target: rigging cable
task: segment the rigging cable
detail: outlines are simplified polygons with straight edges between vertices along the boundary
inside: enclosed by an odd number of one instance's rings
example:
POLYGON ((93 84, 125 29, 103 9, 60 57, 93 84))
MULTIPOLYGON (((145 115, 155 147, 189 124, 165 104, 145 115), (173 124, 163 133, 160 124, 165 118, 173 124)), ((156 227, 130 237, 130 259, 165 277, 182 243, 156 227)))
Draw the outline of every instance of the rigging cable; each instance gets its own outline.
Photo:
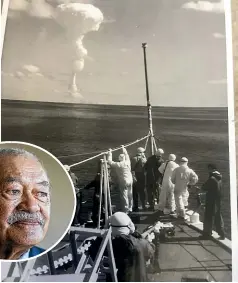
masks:
MULTIPOLYGON (((68 166, 71 168, 84 163, 99 157, 103 155, 107 154, 108 150, 104 150, 106 151, 100 153, 96 155, 81 161, 68 166)), ((125 148, 137 143, 148 138, 149 135, 147 135, 142 138, 138 139, 137 140, 127 144, 124 146, 125 148)), ((112 152, 121 149, 121 145, 120 147, 115 147, 117 148, 112 149, 112 152)))

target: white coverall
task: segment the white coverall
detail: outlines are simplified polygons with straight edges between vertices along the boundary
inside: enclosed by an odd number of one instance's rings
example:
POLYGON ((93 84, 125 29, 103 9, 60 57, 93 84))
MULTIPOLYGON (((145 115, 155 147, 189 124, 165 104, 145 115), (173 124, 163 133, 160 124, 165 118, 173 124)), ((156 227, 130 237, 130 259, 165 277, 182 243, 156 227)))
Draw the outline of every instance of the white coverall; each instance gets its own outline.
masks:
POLYGON ((175 185, 174 190, 175 201, 176 205, 176 209, 178 216, 185 217, 185 207, 184 207, 186 203, 188 194, 188 190, 187 186, 190 185, 195 185, 198 181, 198 177, 195 172, 186 165, 183 164, 176 168, 173 172, 171 180, 175 185))
POLYGON ((159 205, 158 209, 162 211, 164 211, 166 204, 168 204, 168 208, 170 211, 171 212, 175 211, 175 207, 174 190, 174 185, 171 180, 172 174, 176 167, 177 168, 179 166, 176 162, 172 161, 168 161, 164 163, 159 167, 160 174, 164 174, 162 183, 160 196, 159 201, 159 205))
POLYGON ((133 180, 131 170, 131 165, 130 158, 125 148, 123 148, 123 151, 124 157, 122 161, 116 162, 112 161, 112 156, 111 152, 109 152, 108 157, 108 162, 112 169, 114 168, 116 172, 119 192, 120 194, 120 199, 121 207, 120 211, 124 212, 128 213, 126 212, 132 211, 133 205, 133 199, 132 190, 133 180))

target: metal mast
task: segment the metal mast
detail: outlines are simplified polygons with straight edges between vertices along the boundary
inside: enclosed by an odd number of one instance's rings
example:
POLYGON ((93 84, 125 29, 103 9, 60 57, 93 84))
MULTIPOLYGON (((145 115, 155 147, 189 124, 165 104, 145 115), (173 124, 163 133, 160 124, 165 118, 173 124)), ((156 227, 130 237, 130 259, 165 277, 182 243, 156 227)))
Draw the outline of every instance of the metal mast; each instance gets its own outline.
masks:
POLYGON ((152 118, 152 108, 150 102, 149 92, 148 79, 147 66, 146 51, 147 43, 142 43, 142 44, 144 59, 145 76, 146 88, 147 105, 148 113, 148 122, 150 137, 150 147, 151 155, 155 154, 154 153, 154 145, 155 145, 153 129, 152 118))

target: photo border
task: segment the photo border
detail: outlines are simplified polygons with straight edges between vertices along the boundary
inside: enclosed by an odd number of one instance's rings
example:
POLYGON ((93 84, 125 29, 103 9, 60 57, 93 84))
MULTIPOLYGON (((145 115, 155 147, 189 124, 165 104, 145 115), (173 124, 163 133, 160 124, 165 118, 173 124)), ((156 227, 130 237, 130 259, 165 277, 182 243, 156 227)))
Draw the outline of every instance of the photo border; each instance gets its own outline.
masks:
POLYGON ((227 89, 228 111, 229 133, 229 149, 230 181, 230 195, 231 217, 231 230, 232 252, 232 278, 233 282, 238 282, 238 267, 234 264, 238 262, 238 243, 237 239, 238 233, 237 205, 237 188, 236 157, 236 144, 235 121, 235 103, 234 80, 233 52, 232 29, 232 10, 231 1, 235 0, 224 0, 225 12, 225 17, 226 37, 227 73, 227 89))

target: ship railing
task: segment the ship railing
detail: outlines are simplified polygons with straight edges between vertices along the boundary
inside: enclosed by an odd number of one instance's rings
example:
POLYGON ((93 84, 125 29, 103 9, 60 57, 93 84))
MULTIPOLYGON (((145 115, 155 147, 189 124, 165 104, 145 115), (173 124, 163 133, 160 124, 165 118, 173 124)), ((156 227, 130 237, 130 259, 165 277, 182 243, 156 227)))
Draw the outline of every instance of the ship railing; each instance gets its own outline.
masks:
MULTIPOLYGON (((98 279, 106 281, 106 274, 109 274, 112 282, 117 282, 116 267, 113 252, 111 233, 111 228, 103 230, 78 227, 71 227, 69 232, 70 234, 70 245, 72 253, 72 257, 73 273, 69 274, 63 274, 63 276, 68 276, 72 279, 73 277, 80 278, 80 282, 96 282, 98 279), (102 241, 94 261, 87 252, 87 248, 83 251, 82 247, 77 248, 77 242, 81 242, 85 243, 86 240, 92 239, 92 237, 102 237, 102 241), (104 267, 104 262, 107 262, 109 268, 104 267), (105 250, 107 250, 107 257, 104 256, 105 250), (81 252, 79 253, 79 248, 81 248, 81 252)), ((37 258, 27 261, 26 264, 24 262, 12 263, 6 278, 2 282, 26 282, 30 281, 35 282, 57 282, 58 276, 62 276, 62 274, 57 274, 57 268, 54 259, 54 250, 47 253, 49 267, 47 271, 48 275, 32 275, 37 258), (16 266, 18 267, 19 277, 12 277, 16 266)))

